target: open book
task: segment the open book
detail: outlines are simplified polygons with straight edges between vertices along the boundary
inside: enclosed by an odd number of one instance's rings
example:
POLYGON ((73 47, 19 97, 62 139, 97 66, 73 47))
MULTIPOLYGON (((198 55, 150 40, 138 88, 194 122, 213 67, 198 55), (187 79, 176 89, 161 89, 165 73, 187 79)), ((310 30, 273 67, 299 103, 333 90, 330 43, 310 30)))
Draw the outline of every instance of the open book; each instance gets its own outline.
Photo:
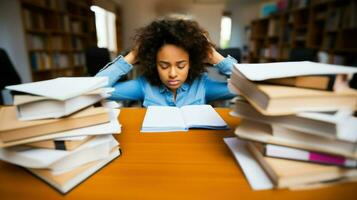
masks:
POLYGON ((149 106, 146 113, 142 126, 141 132, 165 132, 182 131, 186 131, 190 128, 218 129, 228 129, 229 127, 213 108, 211 105, 188 105, 180 108, 176 107, 162 106, 149 106))

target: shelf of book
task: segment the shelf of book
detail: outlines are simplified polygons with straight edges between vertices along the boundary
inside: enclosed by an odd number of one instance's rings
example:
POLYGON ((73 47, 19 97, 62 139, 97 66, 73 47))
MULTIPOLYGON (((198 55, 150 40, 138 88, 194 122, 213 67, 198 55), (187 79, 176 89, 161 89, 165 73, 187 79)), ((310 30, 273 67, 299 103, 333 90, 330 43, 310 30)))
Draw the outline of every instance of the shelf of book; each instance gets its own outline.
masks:
POLYGON ((300 47, 309 48, 327 55, 327 62, 346 65, 356 65, 357 42, 354 38, 357 33, 357 2, 353 0, 335 1, 337 0, 320 0, 318 1, 290 1, 286 9, 273 14, 265 18, 253 20, 251 24, 251 33, 249 49, 250 53, 249 62, 260 62, 283 61, 289 60, 289 56, 292 49, 300 47))
POLYGON ((32 74, 33 81, 37 81, 64 76, 82 76, 86 75, 85 53, 85 49, 96 44, 96 35, 94 13, 89 9, 93 2, 90 0, 20 0, 21 4, 22 17, 23 21, 23 28, 26 39, 26 43, 32 74))

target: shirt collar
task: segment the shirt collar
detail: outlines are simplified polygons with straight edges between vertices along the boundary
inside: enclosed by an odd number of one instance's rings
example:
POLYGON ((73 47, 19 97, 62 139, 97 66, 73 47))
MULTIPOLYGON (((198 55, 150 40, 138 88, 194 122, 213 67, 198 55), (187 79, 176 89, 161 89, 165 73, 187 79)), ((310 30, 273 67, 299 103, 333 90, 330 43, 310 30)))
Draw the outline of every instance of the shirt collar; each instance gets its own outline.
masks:
POLYGON ((164 93, 164 92, 168 91, 167 87, 163 84, 162 83, 159 87, 159 91, 160 93, 164 93))
POLYGON ((189 84, 185 82, 186 83, 182 84, 180 88, 178 88, 179 93, 180 92, 183 91, 185 91, 189 88, 189 84))

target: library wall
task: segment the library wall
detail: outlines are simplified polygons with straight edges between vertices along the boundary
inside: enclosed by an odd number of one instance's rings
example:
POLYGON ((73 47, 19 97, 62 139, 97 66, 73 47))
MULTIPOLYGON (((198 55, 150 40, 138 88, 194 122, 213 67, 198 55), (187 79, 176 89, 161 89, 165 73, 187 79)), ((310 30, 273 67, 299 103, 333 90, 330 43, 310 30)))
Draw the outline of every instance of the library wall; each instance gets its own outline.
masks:
MULTIPOLYGON (((146 0, 145 4, 142 3, 142 0, 128 0, 122 1, 116 0, 121 4, 123 17, 123 48, 126 49, 130 48, 132 44, 132 40, 131 39, 134 35, 136 29, 142 27, 146 25, 160 16, 155 9, 155 4, 161 0, 146 0)), ((194 17, 204 28, 208 29, 211 35, 213 42, 218 45, 220 37, 220 18, 222 15, 224 8, 224 3, 195 3, 195 1, 182 1, 185 2, 186 8, 185 7, 186 12, 194 17), (218 19, 211 20, 216 17, 218 19), (209 13, 209 16, 206 14, 209 13)))
POLYGON ((193 18, 198 21, 200 25, 204 28, 210 33, 210 37, 213 42, 218 46, 219 46, 220 42, 220 33, 221 19, 224 8, 224 4, 193 4, 189 9, 192 14, 193 18))
POLYGON ((32 81, 31 73, 25 45, 25 40, 22 26, 22 22, 20 9, 20 5, 19 1, 15 0, 7 0, 3 1, 0 1, 0 47, 4 49, 9 56, 11 61, 19 75, 23 83, 32 81))
POLYGON ((231 12, 232 22, 232 28, 230 44, 231 47, 238 47, 242 49, 244 45, 248 45, 249 39, 245 32, 244 28, 250 25, 251 21, 258 18, 259 16, 259 10, 261 6, 262 3, 259 1, 243 1, 245 2, 239 1, 230 1, 227 5, 225 9, 231 12))
POLYGON ((356 65, 357 61, 355 56, 357 52, 357 40, 354 38, 357 33, 357 1, 353 0, 348 0, 342 1, 334 0, 306 1, 302 0, 300 1, 290 1, 286 9, 280 11, 272 14, 266 17, 253 20, 250 27, 251 31, 249 46, 250 57, 249 62, 268 62, 285 61, 298 59, 292 52, 306 55, 304 59, 336 64, 343 65, 356 65))
POLYGON ((156 18, 156 16, 153 8, 152 5, 153 0, 148 1, 148 3, 144 4, 143 4, 141 0, 132 0, 130 1, 123 1, 122 4, 122 12, 123 16, 122 20, 123 26, 123 46, 124 50, 126 50, 132 46, 132 37, 134 36, 135 32, 136 29, 146 25, 152 20, 156 18))

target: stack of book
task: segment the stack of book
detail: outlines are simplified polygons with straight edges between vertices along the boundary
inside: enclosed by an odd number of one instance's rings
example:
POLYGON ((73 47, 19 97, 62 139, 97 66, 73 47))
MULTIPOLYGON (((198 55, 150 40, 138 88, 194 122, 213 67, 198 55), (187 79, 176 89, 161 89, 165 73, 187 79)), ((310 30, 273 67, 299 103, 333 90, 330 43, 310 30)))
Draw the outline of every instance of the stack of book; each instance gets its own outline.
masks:
POLYGON ((357 180, 357 118, 353 115, 357 107, 357 91, 348 87, 348 77, 357 72, 357 68, 310 62, 298 62, 267 63, 259 64, 241 64, 235 65, 229 84, 230 89, 242 95, 242 99, 237 99, 235 106, 231 114, 242 119, 240 125, 236 128, 235 133, 240 139, 248 140, 247 147, 251 154, 264 170, 271 180, 275 188, 304 188, 323 183, 336 183, 357 180))
POLYGON ((106 77, 75 77, 71 78, 60 78, 5 87, 11 91, 21 92, 14 95, 14 106, 0 107, 0 160, 21 166, 51 185, 62 193, 66 193, 114 159, 120 155, 119 144, 111 134, 121 133, 121 127, 117 120, 119 113, 113 102, 105 102, 104 99, 108 97, 113 89, 104 87, 109 83, 106 77), (102 103, 95 108, 95 103, 102 103))

